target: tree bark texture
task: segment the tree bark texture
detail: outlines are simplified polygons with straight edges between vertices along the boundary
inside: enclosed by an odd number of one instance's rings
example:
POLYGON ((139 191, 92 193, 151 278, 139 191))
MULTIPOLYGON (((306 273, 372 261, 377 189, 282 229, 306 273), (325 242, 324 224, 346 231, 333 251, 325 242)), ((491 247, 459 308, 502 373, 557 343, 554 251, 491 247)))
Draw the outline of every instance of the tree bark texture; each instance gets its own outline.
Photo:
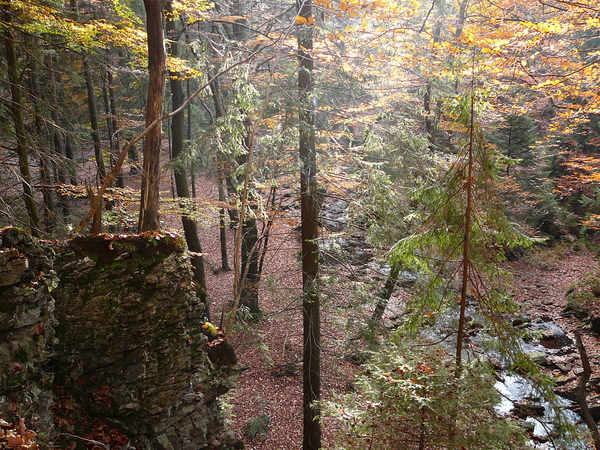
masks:
POLYGON ((317 403, 320 399, 321 386, 320 369, 321 332, 320 327, 320 301, 317 283, 318 269, 318 217, 319 211, 317 190, 316 165, 316 151, 314 121, 314 107, 312 102, 314 61, 312 56, 313 42, 311 23, 312 19, 312 0, 297 0, 297 15, 306 20, 307 25, 297 24, 299 69, 298 81, 299 91, 299 151, 301 163, 301 226, 302 242, 301 247, 303 283, 303 334, 304 338, 303 367, 303 450, 316 450, 321 448, 321 425, 319 419, 320 410, 317 403))
MULTIPOLYGON (((145 119, 147 127, 160 117, 162 113, 166 78, 166 54, 164 42, 164 35, 165 17, 164 12, 165 0, 144 0, 144 4, 147 18, 148 60, 149 79, 145 119)), ((158 123, 145 137, 143 156, 141 195, 140 213, 138 228, 139 232, 151 231, 160 229, 159 210, 159 190, 161 166, 160 162, 162 137, 162 126, 158 123)))

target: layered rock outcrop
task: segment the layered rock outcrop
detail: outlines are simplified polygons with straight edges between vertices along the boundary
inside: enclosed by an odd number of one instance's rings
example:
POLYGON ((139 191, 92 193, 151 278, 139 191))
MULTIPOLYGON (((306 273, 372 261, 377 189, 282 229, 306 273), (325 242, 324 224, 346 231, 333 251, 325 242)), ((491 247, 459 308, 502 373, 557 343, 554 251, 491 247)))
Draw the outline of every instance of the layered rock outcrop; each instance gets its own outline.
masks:
MULTIPOLYGON (((183 239, 176 235, 158 234, 127 236, 102 235, 76 238, 51 247, 35 246, 32 240, 21 233, 16 233, 37 251, 35 261, 9 238, 14 231, 2 230, 3 247, 0 251, 0 279, 9 285, 0 288, 3 305, 16 304, 0 316, 0 323, 5 323, 6 336, 27 336, 36 346, 29 344, 25 353, 18 344, 7 345, 10 351, 1 353, 2 375, 0 389, 23 382, 24 377, 38 384, 45 379, 46 398, 50 382, 54 377, 54 412, 68 432, 61 437, 68 440, 73 435, 85 436, 86 428, 95 423, 108 424, 132 440, 126 445, 144 449, 169 450, 221 449, 234 447, 233 439, 223 426, 218 397, 233 387, 237 372, 235 354, 227 342, 216 338, 205 325, 205 306, 196 294, 183 239), (23 370, 16 371, 10 364, 24 364, 23 370), (30 288, 39 294, 28 294, 30 288)), ((0 392, 0 397, 13 398, 0 392)))

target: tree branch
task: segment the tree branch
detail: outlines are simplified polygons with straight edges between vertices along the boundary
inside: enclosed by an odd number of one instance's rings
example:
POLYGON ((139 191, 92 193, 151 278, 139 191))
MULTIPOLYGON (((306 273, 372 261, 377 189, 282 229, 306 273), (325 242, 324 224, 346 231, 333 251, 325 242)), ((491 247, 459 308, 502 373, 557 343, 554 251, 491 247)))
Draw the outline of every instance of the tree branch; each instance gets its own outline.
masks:
POLYGON ((230 71, 236 67, 249 61, 269 46, 265 46, 259 50, 251 53, 250 55, 243 59, 222 70, 201 86, 185 100, 179 108, 169 113, 165 113, 158 118, 144 129, 141 133, 132 139, 125 145, 121 151, 118 159, 115 163, 113 169, 104 179, 102 184, 92 202, 88 212, 75 229, 76 234, 82 233, 85 228, 89 223, 104 194, 109 186, 116 178, 122 166, 130 148, 142 139, 155 127, 164 120, 176 115, 185 109, 190 102, 219 77, 230 71))

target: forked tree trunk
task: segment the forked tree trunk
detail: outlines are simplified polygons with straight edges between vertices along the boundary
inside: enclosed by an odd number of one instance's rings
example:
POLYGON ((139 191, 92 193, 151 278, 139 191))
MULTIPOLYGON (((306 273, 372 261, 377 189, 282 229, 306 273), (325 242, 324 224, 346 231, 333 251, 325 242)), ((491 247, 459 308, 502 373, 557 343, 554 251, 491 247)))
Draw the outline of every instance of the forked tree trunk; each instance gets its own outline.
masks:
POLYGON ((317 280, 318 272, 318 216, 319 212, 316 171, 316 150, 312 96, 314 88, 313 81, 314 64, 312 54, 313 42, 311 22, 313 18, 311 0, 297 0, 297 14, 306 25, 297 22, 299 70, 298 80, 299 92, 299 151, 301 163, 300 183, 301 213, 303 296, 302 308, 303 314, 303 334, 304 338, 303 353, 303 450, 317 450, 321 448, 321 425, 319 419, 320 409, 318 405, 321 390, 320 367, 320 299, 317 280))

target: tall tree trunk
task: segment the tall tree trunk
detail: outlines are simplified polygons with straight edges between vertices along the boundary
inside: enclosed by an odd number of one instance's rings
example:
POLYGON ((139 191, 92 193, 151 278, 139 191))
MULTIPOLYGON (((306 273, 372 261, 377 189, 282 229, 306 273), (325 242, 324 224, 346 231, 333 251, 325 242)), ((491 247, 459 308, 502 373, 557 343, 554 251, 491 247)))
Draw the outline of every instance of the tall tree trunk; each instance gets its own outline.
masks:
POLYGON ((240 298, 241 304, 247 307, 253 318, 256 319, 263 314, 259 306, 259 292, 258 288, 260 280, 259 266, 258 239, 257 220, 252 214, 246 214, 242 227, 241 254, 241 276, 243 278, 240 282, 242 289, 240 298))
POLYGON ((321 448, 321 425, 319 419, 320 408, 317 403, 320 399, 321 384, 320 373, 320 351, 321 347, 320 326, 320 300, 317 281, 318 271, 318 216, 319 212, 316 171, 316 151, 314 121, 314 107, 312 103, 314 62, 312 55, 313 46, 312 17, 312 0, 297 0, 297 15, 306 20, 297 25, 299 69, 298 81, 299 91, 299 151, 301 163, 300 185, 301 205, 301 213, 303 296, 302 308, 303 312, 303 334, 304 338, 303 357, 303 450, 317 450, 321 448))
MULTIPOLYGON (((230 271, 231 269, 228 262, 227 239, 225 208, 221 207, 219 210, 219 226, 220 238, 221 260, 221 271, 230 271)), ((218 191, 219 201, 223 203, 227 201, 226 193, 224 183, 225 182, 222 168, 220 162, 218 162, 218 191)))
POLYGON ((470 253, 473 209, 473 188, 474 166, 474 156, 473 152, 474 144, 474 94, 472 93, 471 100, 469 138, 467 161, 467 170, 465 187, 466 195, 465 218, 463 244, 462 259, 462 274, 460 304, 456 352, 456 365, 458 374, 462 369, 462 352, 464 336, 467 295, 471 265, 470 253))
MULTIPOLYGON (((192 143, 192 101, 187 106, 187 139, 188 143, 192 143)), ((192 198, 196 198, 196 164, 192 160, 190 178, 191 180, 192 198)), ((190 82, 189 78, 186 81, 187 98, 191 96, 190 82)))
MULTIPOLYGON (((40 233, 40 219, 34 197, 29 161, 29 156, 26 133, 23 116, 22 92, 19 80, 17 57, 11 28, 8 25, 4 30, 4 39, 7 63, 7 68, 12 100, 11 105, 16 142, 16 150, 19 162, 19 171, 22 183, 25 205, 29 219, 31 232, 33 236, 39 237, 40 233)), ((9 24, 12 20, 10 8, 10 3, 3 2, 1 6, 2 18, 5 23, 9 24)))
MULTIPOLYGON (((113 69, 107 64, 106 71, 106 78, 108 102, 107 103, 107 123, 109 131, 111 146, 111 165, 114 165, 120 151, 121 144, 118 126, 116 101, 113 69)), ((120 171, 116 179, 116 186, 120 188, 125 188, 122 170, 120 171)))
MULTIPOLYGON (((88 56, 83 58, 84 74, 87 92, 88 106, 90 120, 91 132, 97 168, 97 180, 101 182, 105 178, 106 174, 102 152, 102 147, 100 139, 100 134, 98 120, 97 106, 93 81, 93 72, 88 56)), ((92 229, 92 233, 98 233, 102 231, 101 219, 102 209, 102 202, 100 202, 95 213, 92 229)), ((87 193, 91 203, 94 201, 93 192, 90 187, 87 193)))
MULTIPOLYGON (((235 171, 231 168, 232 162, 230 156, 220 153, 218 156, 221 169, 225 182, 226 189, 229 194, 233 196, 237 195, 237 181, 232 174, 235 171)), ((216 120, 225 116, 224 106, 221 100, 219 82, 217 77, 209 86, 215 110, 215 116, 216 120)), ((229 208, 228 213, 230 220, 230 226, 233 228, 237 228, 239 222, 238 211, 233 208, 229 208)))
MULTIPOLYGON (((177 160, 184 150, 184 131, 185 115, 183 110, 171 118, 171 154, 174 165, 174 174, 177 196, 181 198, 190 198, 190 194, 186 172, 184 168, 177 160)), ((190 251, 194 253, 191 260, 193 268, 194 279, 201 287, 206 298, 206 286, 204 264, 201 245, 195 221, 186 212, 182 203, 182 222, 187 245, 190 251)), ((181 80, 181 74, 170 72, 170 86, 172 97, 172 110, 178 109, 184 102, 183 84, 181 80)), ((166 24, 167 33, 170 40, 170 56, 179 57, 178 44, 176 40, 176 24, 172 12, 170 1, 167 6, 167 10, 170 14, 166 24)))
POLYGON ((65 155, 69 163, 69 167, 70 181, 72 185, 78 185, 77 178, 77 174, 75 168, 74 159, 73 146, 73 142, 71 136, 66 136, 65 143, 65 155))
MULTIPOLYGON (((230 271, 229 263, 227 259, 227 231, 225 228, 225 207, 219 210, 219 240, 221 244, 221 270, 226 271, 230 271)), ((227 202, 227 191, 226 180, 227 176, 225 166, 227 163, 225 157, 220 154, 217 157, 217 186, 219 193, 219 202, 227 202)), ((218 120, 224 113, 219 94, 219 90, 218 79, 215 79, 210 85, 210 90, 215 108, 215 115, 218 120)), ((212 113, 210 118, 213 123, 212 113)), ((194 179, 192 173, 192 180, 194 179)))
POLYGON ((102 147, 100 137, 100 131, 99 127, 97 105, 93 80, 93 72, 89 57, 85 56, 83 60, 84 74, 87 93, 88 107, 90 119, 91 131, 97 167, 97 177, 100 182, 107 176, 102 153, 102 147))
MULTIPOLYGON (((227 201, 227 197, 226 192, 228 191, 227 184, 228 177, 231 180, 231 176, 226 168, 229 164, 227 157, 219 153, 217 162, 218 168, 218 180, 219 200, 223 202, 227 201)), ((225 209, 221 207, 220 214, 220 239, 222 266, 222 270, 231 270, 227 260, 227 234, 225 228, 225 217, 224 215, 225 209)), ((215 79, 210 85, 210 89, 215 109, 215 116, 217 120, 224 116, 224 109, 220 99, 219 90, 218 79, 215 79)), ((231 224, 238 224, 239 218, 236 210, 227 208, 231 224)))
MULTIPOLYGON (((51 106, 51 116, 52 120, 56 126, 52 128, 52 138, 55 152, 60 157, 60 162, 56 165, 58 181, 63 185, 67 185, 69 181, 67 173, 68 161, 65 159, 66 153, 64 138, 62 134, 57 127, 60 124, 60 119, 58 107, 59 101, 56 84, 57 82, 53 68, 53 55, 47 56, 47 69, 50 75, 50 81, 49 98, 51 106)), ((61 194, 59 201, 63 216, 66 218, 70 213, 68 197, 61 194)))
MULTIPOLYGON (((148 50, 148 61, 149 81, 146 106, 146 128, 159 119, 162 113, 165 90, 166 72, 166 55, 164 41, 164 29, 165 19, 164 12, 165 0, 144 0, 147 22, 148 50)), ((140 211, 138 227, 139 232, 158 230, 160 225, 158 206, 159 206, 160 163, 162 136, 162 124, 157 124, 145 137, 143 156, 142 178, 140 211)))
MULTIPOLYGON (((253 317, 257 318, 262 315, 259 305, 259 292, 258 287, 261 276, 258 262, 259 258, 258 239, 257 221, 254 215, 246 213, 241 230, 242 234, 241 247, 241 272, 244 279, 239 281, 242 286, 241 299, 241 304, 247 307, 253 317)), ((251 144, 251 132, 252 134, 250 119, 246 118, 244 122, 246 134, 245 135, 243 145, 247 152, 239 157, 237 161, 240 166, 246 164, 247 166, 247 172, 251 170, 249 154, 251 144)), ((244 189, 242 196, 249 194, 248 190, 244 189)))
POLYGON ((38 76, 37 59, 34 58, 29 65, 30 97, 34 106, 35 116, 34 122, 38 143, 38 153, 40 165, 40 176, 43 205, 43 221, 45 232, 51 232, 54 227, 56 219, 56 206, 51 186, 54 184, 53 176, 53 161, 44 138, 44 130, 42 112, 40 105, 42 97, 38 76))

